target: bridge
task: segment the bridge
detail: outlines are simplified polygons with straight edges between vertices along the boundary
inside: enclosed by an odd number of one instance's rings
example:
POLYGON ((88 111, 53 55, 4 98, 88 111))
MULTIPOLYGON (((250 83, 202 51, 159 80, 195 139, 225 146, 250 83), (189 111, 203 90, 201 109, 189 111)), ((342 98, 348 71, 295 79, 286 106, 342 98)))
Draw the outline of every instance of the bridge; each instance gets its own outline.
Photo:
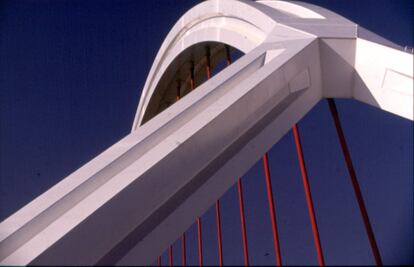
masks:
POLYGON ((216 211, 218 264, 223 265, 220 198, 236 183, 238 190, 244 261, 249 264, 248 241, 244 211, 242 176, 261 158, 263 162, 272 238, 274 243, 275 265, 283 264, 272 181, 267 151, 292 129, 314 243, 317 260, 321 266, 325 263, 301 138, 298 122, 320 101, 327 101, 333 120, 373 257, 379 266, 383 263, 341 124, 334 98, 350 98, 413 121, 413 55, 360 27, 354 23, 328 10, 308 4, 277 1, 230 1, 207 1, 199 4, 184 14, 168 34, 155 59, 142 92, 131 133, 1 223, 0 262, 4 265, 48 264, 93 265, 148 265, 155 261, 161 264, 159 255, 167 249, 172 263, 172 243, 178 239, 181 243, 182 263, 186 263, 186 230, 195 222, 197 227, 199 265, 203 264, 202 215, 213 205, 216 211))

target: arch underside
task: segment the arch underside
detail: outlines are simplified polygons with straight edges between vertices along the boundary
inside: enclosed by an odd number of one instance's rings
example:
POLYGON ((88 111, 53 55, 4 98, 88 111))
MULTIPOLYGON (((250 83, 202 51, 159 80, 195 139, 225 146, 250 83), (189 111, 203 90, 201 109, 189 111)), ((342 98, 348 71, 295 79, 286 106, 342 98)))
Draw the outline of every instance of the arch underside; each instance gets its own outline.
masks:
MULTIPOLYGON (((180 93, 180 97, 183 97, 191 91, 191 73, 193 67, 194 77, 193 81, 196 87, 206 81, 206 74, 207 54, 209 59, 209 64, 212 70, 213 69, 222 67, 226 57, 226 45, 218 42, 203 42, 187 48, 169 65, 164 74, 159 81, 151 97, 147 108, 143 117, 143 124, 176 102, 177 90, 177 86, 180 93)), ((231 52, 236 50, 228 46, 231 52)))

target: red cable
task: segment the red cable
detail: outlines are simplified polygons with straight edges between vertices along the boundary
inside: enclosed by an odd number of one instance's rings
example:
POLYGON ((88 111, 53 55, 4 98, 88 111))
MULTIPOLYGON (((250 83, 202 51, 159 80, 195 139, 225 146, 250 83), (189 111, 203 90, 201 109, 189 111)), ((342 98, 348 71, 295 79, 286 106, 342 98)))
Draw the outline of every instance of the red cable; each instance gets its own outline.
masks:
POLYGON ((206 68, 207 80, 211 78, 211 73, 210 58, 210 53, 208 49, 206 57, 206 68))
MULTIPOLYGON (((216 215, 217 233, 218 247, 219 261, 219 265, 222 266, 223 266, 223 260, 222 241, 221 229, 220 210, 220 203, 218 199, 216 202, 216 215)), ((210 56, 210 52, 211 51, 207 50, 206 59, 206 71, 207 79, 208 81, 211 77, 211 73, 210 56)))
POLYGON ((232 62, 230 50, 230 48, 227 44, 225 47, 226 53, 227 66, 229 66, 232 62))
POLYGON ((297 124, 294 124, 293 131, 298 159, 301 171, 304 188, 306 196, 307 205, 310 218, 314 240, 315 245, 317 252, 318 262, 320 266, 324 266, 324 260, 319 235, 315 214, 311 195, 310 188, 307 176, 306 166, 305 165, 303 152, 300 139, 299 132, 297 124))
POLYGON ((160 266, 161 266, 161 258, 162 257, 158 256, 157 261, 157 265, 160 266))
POLYGON ((218 243, 219 259, 219 265, 222 266, 223 266, 223 262, 222 245, 221 227, 220 212, 220 203, 218 199, 216 202, 216 214, 217 232, 218 243))
MULTIPOLYGON (((247 238, 246 227, 244 211, 243 194, 241 178, 239 178, 237 184, 238 188, 239 202, 240 215, 242 231, 243 246, 244 258, 245 266, 249 266, 249 260, 248 251, 247 238)), ((229 66, 232 62, 230 50, 230 48, 227 44, 225 47, 226 55, 227 66, 229 66)))
POLYGON ((333 99, 328 99, 328 102, 331 114, 333 118, 338 136, 347 167, 352 183, 353 187, 357 200, 360 211, 368 237, 373 255, 378 266, 382 266, 382 262, 378 247, 376 241, 374 233, 371 225, 366 207, 363 198, 362 194, 353 165, 348 147, 345 138, 344 132, 343 132, 335 102, 333 99))
POLYGON ((182 235, 182 266, 186 266, 186 240, 185 231, 182 235))
POLYGON ((268 161, 268 155, 266 152, 263 158, 264 169, 265 173, 266 179, 267 194, 269 206, 269 210, 271 219, 274 244, 275 251, 276 257, 276 262, 277 266, 281 266, 282 262, 280 250, 280 246, 278 236, 277 224, 276 219, 274 203, 272 189, 270 173, 268 161))
MULTIPOLYGON (((246 227, 244 211, 243 194, 241 178, 239 178, 237 184, 238 188, 239 202, 240 215, 242 231, 243 249, 245 266, 249 266, 249 260, 248 251, 247 238, 246 227)), ((231 56, 230 49, 228 45, 226 45, 225 48, 226 54, 226 58, 227 66, 229 66, 232 62, 231 56)))
MULTIPOLYGON (((202 241, 201 222, 201 218, 199 217, 198 216, 196 220, 197 224, 198 242, 199 263, 200 266, 204 265, 203 264, 202 245, 202 241)), ((195 86, 194 77, 194 62, 191 62, 190 77, 190 89, 191 91, 194 90, 195 86)))
MULTIPOLYGON (((238 188, 239 202, 240 215, 242 231, 243 246, 244 258, 245 266, 249 266, 249 260, 248 251, 247 238, 246 227, 244 211, 243 195, 242 184, 241 178, 239 178, 237 184, 238 188)), ((226 55, 227 66, 229 66, 232 62, 230 50, 230 48, 227 44, 225 47, 226 55)))
POLYGON ((170 245, 169 248, 169 262, 170 266, 173 266, 173 258, 172 249, 172 245, 170 245))
MULTIPOLYGON (((185 231, 182 235, 181 239, 182 241, 182 266, 186 266, 186 242, 185 231)), ((180 81, 177 81, 176 95, 176 99, 177 101, 180 100, 181 96, 180 89, 180 81)))
POLYGON ((194 90, 195 86, 194 75, 194 62, 191 62, 190 73, 190 91, 194 90))
POLYGON ((244 258, 245 266, 249 266, 248 250, 247 243, 247 239, 246 228, 244 210, 243 198, 243 194, 241 178, 239 178, 237 184, 238 188, 239 202, 240 211, 240 215, 242 230, 243 246, 244 254, 244 258))
POLYGON ((180 87, 180 81, 177 81, 176 96, 176 101, 180 100, 181 96, 180 87))
POLYGON ((199 266, 203 266, 203 262, 202 245, 202 239, 201 224, 201 220, 198 216, 197 219, 197 227, 198 239, 198 243, 199 261, 199 266))

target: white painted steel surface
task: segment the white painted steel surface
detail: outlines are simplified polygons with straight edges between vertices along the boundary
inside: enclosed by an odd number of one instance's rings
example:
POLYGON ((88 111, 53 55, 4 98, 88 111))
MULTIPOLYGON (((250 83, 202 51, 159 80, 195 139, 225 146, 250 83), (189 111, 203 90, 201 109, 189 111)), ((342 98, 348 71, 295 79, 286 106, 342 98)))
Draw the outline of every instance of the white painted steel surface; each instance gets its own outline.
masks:
POLYGON ((203 213, 262 155, 273 145, 323 97, 340 97, 353 98, 413 121, 413 55, 378 43, 385 43, 379 38, 368 40, 359 36, 363 31, 365 36, 375 36, 359 29, 357 25, 327 10, 307 4, 276 1, 245 2, 230 0, 213 0, 201 3, 186 13, 171 30, 158 52, 143 90, 131 133, 4 221, 0 225, 0 261, 1 265, 52 264, 88 265, 97 264, 148 264, 193 223, 195 218, 203 213), (245 53, 242 58, 146 123, 141 125, 145 111, 164 72, 185 49, 206 41, 229 44, 245 53))

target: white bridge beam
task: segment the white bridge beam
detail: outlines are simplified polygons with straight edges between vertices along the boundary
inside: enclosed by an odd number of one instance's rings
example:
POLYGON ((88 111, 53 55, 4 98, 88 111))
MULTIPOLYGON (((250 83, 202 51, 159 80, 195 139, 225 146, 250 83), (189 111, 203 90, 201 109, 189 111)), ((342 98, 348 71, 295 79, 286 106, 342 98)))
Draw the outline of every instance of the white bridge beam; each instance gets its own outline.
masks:
POLYGON ((2 243, 3 264, 116 264, 148 264, 164 249, 194 222, 195 218, 203 213, 253 164, 321 99, 318 43, 315 38, 287 42, 283 45, 268 43, 260 46, 203 85, 197 90, 125 138, 44 194, 29 207, 2 223, 2 232, 7 229, 10 233, 2 243), (43 207, 35 217, 31 216, 36 202, 43 207), (26 224, 16 230, 15 221, 22 222, 30 216, 26 224))

